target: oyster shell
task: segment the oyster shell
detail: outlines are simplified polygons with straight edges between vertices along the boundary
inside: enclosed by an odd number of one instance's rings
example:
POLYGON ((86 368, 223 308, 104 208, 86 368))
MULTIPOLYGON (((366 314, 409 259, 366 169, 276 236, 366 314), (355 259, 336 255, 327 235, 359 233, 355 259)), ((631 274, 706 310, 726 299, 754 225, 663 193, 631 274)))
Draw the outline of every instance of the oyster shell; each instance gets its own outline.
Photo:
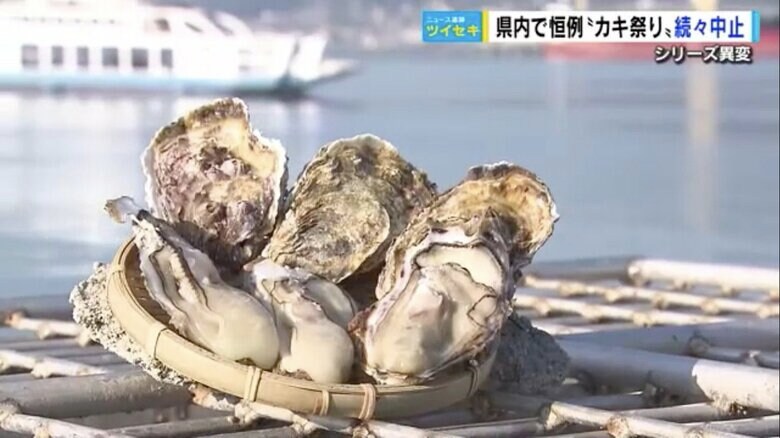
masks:
POLYGON ((534 254, 552 233, 557 216, 550 191, 534 174, 516 165, 501 163, 471 168, 463 182, 440 196, 427 208, 415 217, 390 248, 376 291, 379 301, 356 317, 351 331, 359 339, 364 370, 378 381, 386 383, 413 383, 426 380, 454 364, 473 358, 495 339, 511 310, 511 299, 521 267, 529 263, 534 254))
POLYGON ((147 203, 155 215, 171 223, 186 240, 209 255, 217 264, 237 270, 245 263, 258 255, 272 232, 279 214, 287 178, 285 150, 279 141, 264 138, 251 129, 246 106, 240 99, 219 99, 194 110, 159 130, 145 151, 142 158, 146 182, 145 186, 147 203))
POLYGON ((396 149, 390 143, 372 135, 362 135, 351 138, 338 140, 324 146, 305 167, 292 191, 288 211, 262 254, 282 265, 302 269, 337 283, 353 275, 378 269, 391 242, 406 226, 412 215, 434 199, 435 187, 424 174, 402 158, 396 149))
POLYGON ((356 311, 356 304, 334 283, 296 269, 288 269, 269 260, 263 260, 247 265, 249 275, 247 279, 248 287, 270 308, 274 308, 277 330, 280 337, 280 355, 279 368, 286 373, 305 376, 317 382, 328 383, 344 383, 349 379, 354 361, 354 347, 346 328, 356 311))
POLYGON ((106 202, 105 210, 118 222, 132 221, 135 242, 139 249, 141 270, 150 295, 169 315, 171 325, 183 336, 222 357, 234 360, 249 360, 260 368, 271 369, 277 361, 279 354, 279 343, 272 313, 262 303, 252 296, 223 282, 217 269, 207 255, 190 245, 168 224, 136 206, 131 198, 124 197, 106 202))

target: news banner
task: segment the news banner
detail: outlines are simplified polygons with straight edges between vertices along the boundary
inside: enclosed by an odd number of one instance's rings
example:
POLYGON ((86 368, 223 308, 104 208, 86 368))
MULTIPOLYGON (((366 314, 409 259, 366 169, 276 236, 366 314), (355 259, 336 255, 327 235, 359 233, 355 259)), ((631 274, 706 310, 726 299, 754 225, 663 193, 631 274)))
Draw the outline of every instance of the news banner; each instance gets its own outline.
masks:
POLYGON ((512 43, 547 44, 580 42, 585 43, 656 43, 650 54, 657 63, 673 62, 679 64, 691 58, 705 63, 725 63, 738 64, 751 63, 753 59, 751 44, 759 42, 760 18, 758 11, 539 11, 423 10, 422 15, 422 41, 428 43, 512 43))

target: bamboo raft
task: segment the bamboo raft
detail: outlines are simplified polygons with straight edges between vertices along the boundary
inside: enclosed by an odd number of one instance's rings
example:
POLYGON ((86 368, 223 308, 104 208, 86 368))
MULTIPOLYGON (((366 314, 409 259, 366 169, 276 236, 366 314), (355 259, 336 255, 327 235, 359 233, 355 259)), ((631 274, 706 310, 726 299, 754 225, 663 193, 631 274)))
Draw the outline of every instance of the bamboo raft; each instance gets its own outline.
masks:
POLYGON ((385 437, 432 437, 447 436, 492 437, 552 436, 577 438, 645 436, 652 437, 770 437, 780 435, 780 336, 779 270, 642 259, 596 259, 571 262, 539 263, 530 266, 514 300, 517 313, 554 336, 570 358, 569 376, 562 386, 544 395, 521 395, 493 390, 478 392, 471 400, 434 413, 392 421, 365 421, 297 414, 283 409, 255 403, 231 404, 204 387, 187 388, 159 383, 120 358, 89 341, 72 319, 66 295, 0 299, 0 376, 0 436, 93 437, 279 437, 347 435, 385 437))

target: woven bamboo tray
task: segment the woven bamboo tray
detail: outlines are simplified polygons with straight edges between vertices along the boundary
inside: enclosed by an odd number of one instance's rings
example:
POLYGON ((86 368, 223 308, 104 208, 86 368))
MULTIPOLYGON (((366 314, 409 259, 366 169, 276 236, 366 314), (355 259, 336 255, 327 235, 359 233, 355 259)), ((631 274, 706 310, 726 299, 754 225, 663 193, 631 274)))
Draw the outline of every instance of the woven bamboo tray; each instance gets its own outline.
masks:
POLYGON ((289 409, 300 413, 360 418, 395 418, 416 415, 440 409, 470 397, 488 376, 494 359, 493 355, 476 367, 419 385, 323 384, 284 376, 221 358, 178 335, 168 324, 168 316, 149 295, 145 287, 139 264, 138 249, 131 238, 118 249, 112 263, 107 289, 109 305, 115 317, 130 337, 144 348, 145 352, 177 372, 195 381, 228 394, 289 409))

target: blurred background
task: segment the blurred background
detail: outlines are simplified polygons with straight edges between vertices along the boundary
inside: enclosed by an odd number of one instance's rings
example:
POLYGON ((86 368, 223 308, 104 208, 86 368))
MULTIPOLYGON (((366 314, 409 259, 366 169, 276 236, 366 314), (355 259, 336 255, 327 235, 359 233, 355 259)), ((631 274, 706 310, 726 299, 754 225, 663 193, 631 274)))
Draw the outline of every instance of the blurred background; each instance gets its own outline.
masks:
POLYGON ((542 1, 379 1, 375 0, 217 1, 92 1, 0 1, 0 174, 0 296, 64 293, 89 273, 93 261, 108 261, 130 229, 113 223, 101 210, 105 199, 125 194, 143 200, 143 175, 138 157, 156 130, 188 109, 220 96, 236 95, 246 99, 255 128, 284 142, 290 158, 290 183, 319 147, 332 139, 368 132, 386 138, 444 189, 458 182, 470 166, 508 159, 538 173, 552 188, 561 217, 553 236, 536 260, 635 255, 777 267, 779 258, 779 81, 777 1, 575 1, 554 3, 542 1), (750 65, 720 65, 695 62, 655 64, 652 47, 599 46, 561 47, 421 44, 420 9, 482 9, 533 10, 551 8, 688 10, 698 7, 739 10, 756 9, 762 12, 762 36, 750 65))

